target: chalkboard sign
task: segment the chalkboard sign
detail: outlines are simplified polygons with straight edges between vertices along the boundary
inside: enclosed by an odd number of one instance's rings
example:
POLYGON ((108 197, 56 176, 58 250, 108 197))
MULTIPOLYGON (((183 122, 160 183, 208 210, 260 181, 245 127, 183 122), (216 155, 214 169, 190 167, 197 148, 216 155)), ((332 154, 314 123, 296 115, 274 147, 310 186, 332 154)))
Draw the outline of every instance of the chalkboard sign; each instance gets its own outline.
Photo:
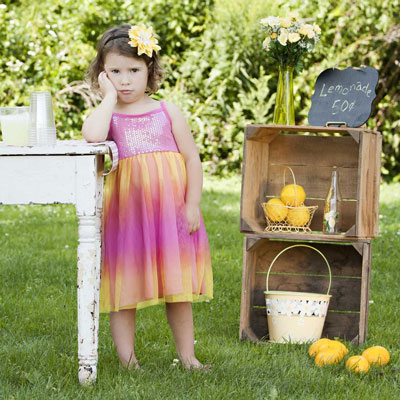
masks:
POLYGON ((373 67, 350 68, 344 70, 340 70, 335 68, 331 68, 324 71, 318 76, 315 86, 315 91, 311 99, 312 103, 308 116, 309 124, 315 126, 325 126, 328 122, 332 125, 343 123, 350 127, 358 127, 364 124, 368 119, 372 110, 372 102, 376 96, 375 89, 378 82, 379 74, 373 67))

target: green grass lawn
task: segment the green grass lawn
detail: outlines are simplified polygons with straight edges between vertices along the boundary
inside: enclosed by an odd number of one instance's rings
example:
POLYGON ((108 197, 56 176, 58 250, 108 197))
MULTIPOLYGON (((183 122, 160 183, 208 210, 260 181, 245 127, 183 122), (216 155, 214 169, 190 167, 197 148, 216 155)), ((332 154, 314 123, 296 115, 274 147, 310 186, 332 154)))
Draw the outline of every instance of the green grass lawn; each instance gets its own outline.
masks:
POLYGON ((77 377, 76 249, 77 245, 77 221, 73 206, 0 206, 0 399, 282 399, 400 399, 400 353, 398 348, 400 260, 400 184, 383 185, 381 189, 380 235, 373 243, 373 251, 370 305, 367 342, 359 346, 348 345, 351 355, 361 354, 364 349, 372 345, 386 346, 391 353, 391 363, 381 370, 374 368, 366 376, 354 376, 346 371, 342 364, 317 369, 307 354, 308 345, 261 345, 238 341, 239 325, 243 234, 239 234, 240 177, 223 179, 206 178, 202 207, 210 242, 214 275, 214 301, 194 305, 196 352, 199 360, 214 365, 211 373, 187 372, 181 368, 171 366, 176 356, 172 338, 163 307, 151 307, 138 312, 136 352, 142 366, 142 371, 127 371, 120 367, 109 331, 107 314, 100 317, 98 378, 95 386, 86 388, 80 386, 77 377))

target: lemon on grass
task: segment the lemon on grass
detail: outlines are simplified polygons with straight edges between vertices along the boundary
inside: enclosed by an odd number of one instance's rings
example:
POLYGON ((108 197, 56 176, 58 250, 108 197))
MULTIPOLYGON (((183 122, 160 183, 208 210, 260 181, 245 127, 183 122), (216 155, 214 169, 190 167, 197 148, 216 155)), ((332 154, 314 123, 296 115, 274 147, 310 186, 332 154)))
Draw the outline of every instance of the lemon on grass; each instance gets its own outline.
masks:
POLYGON ((337 348, 327 348, 327 349, 319 351, 315 358, 315 364, 318 366, 322 366, 337 363, 341 361, 343 359, 344 355, 342 351, 337 348))
POLYGON ((283 203, 290 206, 296 207, 304 203, 306 196, 306 194, 302 186, 294 184, 289 184, 284 187, 281 191, 281 193, 280 197, 283 203))
POLYGON ((282 201, 278 198, 271 198, 265 205, 265 211, 268 218, 273 222, 279 222, 283 221, 286 217, 288 213, 288 209, 282 201))
POLYGON ((366 358, 362 356, 357 355, 349 358, 346 363, 346 369, 347 369, 353 372, 362 373, 366 373, 370 370, 370 365, 366 358))
POLYGON ((298 227, 306 225, 310 218, 310 213, 307 207, 303 206, 299 206, 301 207, 297 207, 289 209, 287 216, 287 221, 289 225, 296 226, 298 227))
POLYGON ((344 355, 343 356, 347 355, 349 351, 348 350, 346 346, 342 343, 338 341, 334 340, 331 340, 331 341, 327 343, 323 343, 319 348, 320 353, 321 352, 327 349, 336 349, 336 351, 340 352, 344 355))
POLYGON ((389 363, 390 359, 390 355, 389 351, 385 348, 381 346, 374 346, 365 350, 362 354, 363 357, 368 361, 370 365, 375 364, 381 366, 383 366, 389 363))
POLYGON ((309 349, 308 353, 310 357, 315 357, 319 351, 320 347, 325 344, 331 342, 331 340, 327 338, 322 338, 313 343, 309 348, 309 349))

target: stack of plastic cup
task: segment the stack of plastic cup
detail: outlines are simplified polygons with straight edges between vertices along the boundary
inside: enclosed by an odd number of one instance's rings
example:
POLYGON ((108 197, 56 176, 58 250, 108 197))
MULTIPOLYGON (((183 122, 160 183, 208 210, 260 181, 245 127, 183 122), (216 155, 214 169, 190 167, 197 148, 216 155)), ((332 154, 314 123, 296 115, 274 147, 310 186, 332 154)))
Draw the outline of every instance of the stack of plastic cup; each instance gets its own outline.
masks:
POLYGON ((30 100, 30 113, 29 136, 29 145, 36 146, 34 145, 43 146, 51 146, 56 144, 56 131, 51 94, 49 91, 36 91, 31 93, 30 100))

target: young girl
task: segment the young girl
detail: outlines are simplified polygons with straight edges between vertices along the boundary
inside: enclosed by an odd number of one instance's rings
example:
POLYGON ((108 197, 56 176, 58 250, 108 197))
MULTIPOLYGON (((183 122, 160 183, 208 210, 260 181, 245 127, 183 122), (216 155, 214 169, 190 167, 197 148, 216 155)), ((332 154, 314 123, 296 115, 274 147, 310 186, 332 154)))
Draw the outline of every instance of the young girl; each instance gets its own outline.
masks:
POLYGON ((162 74, 157 54, 159 47, 151 29, 144 26, 123 25, 106 31, 99 42, 97 56, 90 66, 89 74, 93 88, 100 88, 104 99, 83 124, 82 133, 87 142, 99 142, 108 139, 116 142, 119 152, 119 168, 107 177, 104 191, 103 250, 100 312, 110 312, 110 328, 120 361, 129 368, 138 368, 134 347, 136 309, 158 304, 166 304, 166 313, 173 335, 178 356, 186 368, 206 368, 195 358, 193 323, 191 303, 211 299, 213 291, 212 273, 208 241, 200 209, 202 186, 202 168, 197 149, 185 118, 175 105, 152 99, 149 95, 157 90, 162 74))

